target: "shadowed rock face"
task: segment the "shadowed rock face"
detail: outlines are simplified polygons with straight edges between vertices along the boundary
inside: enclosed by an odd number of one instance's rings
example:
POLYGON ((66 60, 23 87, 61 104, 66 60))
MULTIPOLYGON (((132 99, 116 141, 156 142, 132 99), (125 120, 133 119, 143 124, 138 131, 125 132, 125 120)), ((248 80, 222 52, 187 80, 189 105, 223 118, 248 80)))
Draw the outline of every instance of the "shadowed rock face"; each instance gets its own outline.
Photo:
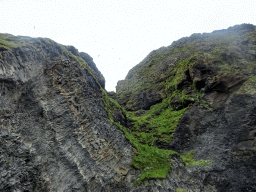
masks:
POLYGON ((87 69, 83 68, 72 58, 63 53, 57 45, 52 46, 41 43, 31 44, 36 47, 22 47, 0 52, 0 125, 0 178, 0 191, 99 191, 114 188, 117 181, 122 181, 131 164, 131 146, 122 134, 118 132, 118 128, 112 125, 109 120, 102 102, 100 86, 87 69))
POLYGON ((99 82, 103 89, 104 87, 105 89, 105 79, 101 73, 98 69, 95 63, 94 62, 92 57, 89 57, 91 56, 86 53, 82 52, 81 51, 80 55, 82 59, 84 59, 95 73, 95 74, 97 77, 99 82))

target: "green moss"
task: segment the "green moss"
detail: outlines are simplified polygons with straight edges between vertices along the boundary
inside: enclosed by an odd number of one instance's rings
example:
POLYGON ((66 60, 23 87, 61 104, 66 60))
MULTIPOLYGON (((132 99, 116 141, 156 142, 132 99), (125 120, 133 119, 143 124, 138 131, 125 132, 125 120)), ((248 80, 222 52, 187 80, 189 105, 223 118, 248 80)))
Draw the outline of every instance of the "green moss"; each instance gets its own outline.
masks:
MULTIPOLYGON (((147 66, 147 67, 143 69, 143 70, 138 73, 142 75, 148 75, 146 76, 150 75, 154 75, 153 74, 152 72, 155 72, 151 70, 153 69, 149 69, 151 68, 155 65, 162 61, 167 57, 173 54, 174 53, 168 53, 161 55, 151 60, 150 61, 147 66), (150 74, 148 73, 149 71, 150 73, 150 74)), ((186 50, 188 49, 183 49, 186 50)))
POLYGON ((209 53, 216 58, 221 59, 221 54, 226 52, 227 49, 226 46, 219 46, 217 47, 212 51, 209 53))
POLYGON ((145 145, 140 145, 138 149, 138 151, 135 155, 133 159, 132 166, 133 166, 144 171, 139 177, 139 178, 136 182, 136 183, 140 183, 144 181, 144 180, 156 178, 165 178, 171 169, 170 162, 170 157, 174 155, 175 155, 179 156, 180 155, 176 152, 169 150, 160 149, 156 147, 145 145))
POLYGON ((25 46, 27 44, 23 41, 22 40, 22 39, 9 34, 0 34, 0 48, 2 48, 7 50, 11 48, 16 48, 21 46, 25 46))
POLYGON ((137 184, 141 183, 144 181, 148 179, 154 179, 156 178, 161 179, 165 178, 171 169, 170 160, 170 159, 173 155, 180 156, 177 152, 169 150, 160 149, 156 147, 151 146, 142 144, 135 138, 133 134, 129 133, 129 131, 124 127, 123 127, 118 123, 113 123, 116 125, 124 132, 126 138, 127 138, 134 148, 133 160, 131 165, 138 169, 142 170, 143 172, 144 173, 140 174, 138 180, 134 183, 137 184))
POLYGON ((195 47, 189 46, 183 46, 181 47, 175 47, 172 53, 174 55, 179 54, 183 52, 183 53, 186 52, 191 53, 189 54, 194 54, 195 47))
POLYGON ((249 40, 253 43, 256 43, 256 30, 253 31, 249 33, 244 35, 245 40, 249 40))
POLYGON ((194 152, 190 152, 184 155, 180 156, 186 166, 191 165, 199 165, 204 166, 211 165, 211 164, 209 160, 195 160, 194 158, 195 154, 194 152))
POLYGON ((200 99, 199 107, 200 106, 202 106, 208 109, 213 109, 215 108, 211 107, 210 103, 206 100, 204 99, 200 99))
POLYGON ((169 105, 167 99, 160 103, 155 105, 151 107, 151 108, 146 114, 139 117, 136 117, 135 112, 127 112, 128 117, 132 119, 134 123, 132 129, 133 133, 138 140, 140 142, 144 144, 151 145, 153 145, 156 141, 170 143, 172 139, 175 129, 178 123, 180 118, 184 113, 187 109, 187 108, 177 111, 173 111, 173 109, 169 105))
MULTIPOLYGON (((134 148, 132 166, 143 171, 139 176, 138 180, 134 183, 139 184, 148 179, 161 178, 165 178, 171 169, 171 158, 173 155, 180 156, 176 151, 160 149, 152 145, 156 142, 160 142, 171 143, 175 130, 180 119, 188 108, 187 106, 179 110, 174 110, 172 103, 172 98, 178 96, 183 104, 191 97, 196 100, 203 95, 199 92, 192 83, 191 86, 194 91, 194 95, 188 95, 183 90, 179 90, 177 84, 180 82, 185 71, 196 63, 198 54, 181 61, 176 64, 176 66, 168 70, 165 75, 169 76, 165 82, 155 85, 155 88, 161 87, 164 88, 165 92, 162 102, 154 105, 142 115, 138 116, 138 112, 131 112, 123 111, 132 121, 132 128, 129 129, 121 125, 113 120, 114 110, 122 110, 119 104, 112 99, 102 90, 103 102, 109 118, 112 123, 119 127, 119 128, 124 134, 134 148)), ((146 89, 151 86, 149 84, 137 82, 139 85, 132 87, 130 84, 130 92, 124 90, 123 95, 127 94, 136 93, 142 89, 146 89)), ((165 57, 159 57, 151 62, 158 62, 165 57)), ((130 99, 127 105, 134 103, 135 102, 130 99)), ((188 162, 185 157, 183 161, 188 162)), ((120 93, 117 97, 121 97, 120 93)), ((201 165, 204 161, 200 161, 201 165)), ((126 82, 132 81, 130 79, 126 82)), ((193 162, 198 162, 194 160, 193 162)))
POLYGON ((176 188, 175 192, 186 192, 186 190, 181 188, 177 189, 176 188))
MULTIPOLYGON (((114 122, 114 115, 115 111, 119 111, 123 113, 125 113, 125 112, 122 107, 118 104, 118 102, 113 99, 112 98, 108 96, 107 92, 102 88, 101 87, 102 95, 102 100, 105 107, 105 109, 107 113, 108 117, 113 124, 114 122)), ((119 128, 123 129, 123 128, 118 125, 119 128)))
POLYGON ((176 64, 174 69, 172 68, 168 71, 166 73, 170 73, 169 71, 171 71, 172 75, 166 82, 164 82, 166 88, 165 89, 166 92, 168 93, 174 90, 177 90, 178 87, 177 86, 180 81, 181 81, 182 77, 185 72, 189 67, 194 65, 196 61, 198 54, 191 57, 185 59, 181 61, 176 64))
POLYGON ((183 54, 190 55, 194 52, 194 47, 184 46, 179 48, 175 48, 175 50, 165 54, 159 55, 160 54, 155 54, 154 58, 150 60, 146 63, 144 68, 133 75, 133 78, 124 80, 123 84, 124 84, 123 88, 117 92, 117 98, 121 100, 128 97, 131 102, 127 104, 127 108, 132 108, 134 107, 132 106, 137 104, 131 101, 141 92, 145 92, 154 90, 158 90, 158 91, 165 87, 161 84, 156 84, 156 81, 160 81, 160 79, 166 79, 166 78, 171 75, 167 73, 162 73, 158 68, 158 66, 163 64, 164 63, 168 62, 168 60, 169 56, 173 57, 177 53, 181 54, 177 50, 181 51, 183 54))
MULTIPOLYGON (((166 96, 162 102, 154 105, 144 114, 138 117, 136 112, 127 112, 128 117, 133 120, 133 126, 130 133, 133 137, 133 141, 136 140, 137 152, 133 162, 134 167, 144 170, 144 171, 139 177, 138 183, 151 178, 165 178, 168 173, 171 169, 170 164, 170 158, 168 155, 162 156, 152 151, 161 149, 155 148, 150 149, 155 142, 161 142, 170 143, 172 139, 177 125, 180 119, 187 109, 188 108, 184 108, 180 110, 173 110, 171 99, 177 95, 178 95, 181 101, 184 102, 190 97, 192 97, 196 100, 202 96, 199 90, 194 90, 198 92, 193 95, 188 95, 182 90, 178 90, 177 84, 178 84, 182 77, 182 76, 187 69, 195 64, 197 55, 196 55, 178 63, 172 71, 175 75, 169 77, 165 83, 166 90, 166 96), (153 167, 148 164, 153 161, 156 162, 155 166, 151 169, 145 167, 153 167), (155 157, 159 156, 167 163, 165 164, 155 157), (162 165, 161 169, 158 168, 157 165, 162 165), (153 159, 150 159, 148 155, 151 155, 153 159), (141 163, 135 163, 139 159, 141 163), (141 148, 141 146, 146 146, 148 147, 141 148)), ((170 154, 170 156, 175 155, 173 154, 179 155, 177 153, 167 149, 166 154, 170 154)), ((165 154, 163 151, 156 151, 164 154, 165 154)))
POLYGON ((256 75, 251 77, 250 77, 240 88, 237 92, 236 94, 248 94, 252 95, 256 94, 256 75))
POLYGON ((176 155, 180 156, 178 153, 170 150, 166 150, 144 144, 137 138, 135 133, 131 131, 117 122, 114 122, 113 118, 113 114, 116 109, 123 111, 121 106, 114 100, 107 95, 106 91, 102 89, 102 99, 107 113, 110 120, 114 125, 118 126, 121 131, 123 131, 125 136, 129 141, 134 148, 135 152, 134 151, 133 157, 132 166, 143 171, 143 172, 139 177, 135 184, 138 184, 148 179, 159 178, 165 178, 171 169, 170 160, 171 156, 176 155))

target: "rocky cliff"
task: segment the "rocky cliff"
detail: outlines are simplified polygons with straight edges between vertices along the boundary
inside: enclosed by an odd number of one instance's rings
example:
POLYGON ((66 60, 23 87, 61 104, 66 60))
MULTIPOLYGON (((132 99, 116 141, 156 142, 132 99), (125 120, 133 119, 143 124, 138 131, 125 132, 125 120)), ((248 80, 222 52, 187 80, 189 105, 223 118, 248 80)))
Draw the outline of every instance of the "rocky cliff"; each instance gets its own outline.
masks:
POLYGON ((0 173, 1 177, 0 186, 0 191, 93 191, 112 190, 124 176, 130 166, 132 158, 131 146, 124 136, 109 120, 102 100, 104 80, 89 55, 84 53, 78 53, 74 47, 66 47, 48 39, 20 37, 16 37, 6 34, 2 34, 0 58, 0 93, 1 97, 0 104, 0 164, 0 173))
MULTIPOLYGON (((152 51, 143 61, 130 70, 125 79, 118 82, 117 87, 116 99, 127 111, 127 115, 133 125, 127 130, 143 146, 152 146, 157 150, 164 149, 172 154, 173 150, 180 154, 172 156, 168 174, 163 172, 167 168, 161 165, 157 166, 142 166, 146 161, 142 159, 138 159, 145 150, 135 146, 137 150, 132 163, 136 168, 144 171, 139 177, 140 181, 150 179, 150 185, 159 185, 159 191, 186 191, 256 191, 255 173, 256 147, 256 121, 255 117, 256 97, 255 93, 256 83, 256 27, 247 23, 222 30, 201 34, 194 34, 174 42, 169 46, 152 51), (156 181, 152 178, 162 178, 166 179, 156 181)), ((154 164, 162 162, 155 158, 154 164)))
POLYGON ((79 53, 75 47, 62 45, 45 38, 16 37, 8 34, 0 34, 0 165, 0 191, 140 191, 178 192, 213 191, 219 192, 226 191, 256 191, 256 67, 256 27, 249 24, 243 24, 226 29, 203 34, 194 34, 174 42, 169 46, 154 50, 128 73, 126 79, 118 82, 116 94, 104 91, 105 82, 104 78, 89 55, 85 53, 79 53))

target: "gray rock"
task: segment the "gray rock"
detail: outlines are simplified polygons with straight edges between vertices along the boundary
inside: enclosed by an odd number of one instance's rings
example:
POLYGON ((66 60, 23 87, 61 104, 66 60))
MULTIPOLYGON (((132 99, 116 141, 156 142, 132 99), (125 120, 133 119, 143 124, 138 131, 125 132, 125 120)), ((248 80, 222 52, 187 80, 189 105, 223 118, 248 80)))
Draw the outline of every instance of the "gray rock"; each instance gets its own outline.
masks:
POLYGON ((32 42, 30 46, 22 47, 0 52, 1 57, 0 70, 0 92, 1 96, 0 105, 0 165, 1 178, 0 183, 0 191, 95 191, 115 188, 116 183, 124 180, 122 173, 129 171, 132 158, 130 145, 118 128, 111 124, 108 117, 101 99, 101 93, 100 86, 88 70, 83 68, 72 58, 63 53, 58 45, 46 44, 42 42, 32 42))

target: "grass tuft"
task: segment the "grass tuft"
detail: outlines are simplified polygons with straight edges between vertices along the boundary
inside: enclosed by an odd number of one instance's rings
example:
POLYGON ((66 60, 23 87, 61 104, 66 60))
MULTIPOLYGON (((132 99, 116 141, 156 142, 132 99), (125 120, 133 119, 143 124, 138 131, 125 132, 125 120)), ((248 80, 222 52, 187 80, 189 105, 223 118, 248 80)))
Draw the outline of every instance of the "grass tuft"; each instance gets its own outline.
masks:
POLYGON ((0 34, 0 49, 8 50, 12 48, 15 48, 27 45, 27 43, 24 43, 26 42, 21 39, 23 38, 19 38, 9 34, 0 34))
POLYGON ((252 95, 256 94, 256 75, 251 77, 240 87, 240 89, 235 93, 238 94, 248 94, 252 95))
POLYGON ((176 188, 175 192, 186 192, 186 190, 181 188, 177 189, 176 188))
POLYGON ((208 160, 195 160, 194 158, 195 154, 192 150, 192 152, 190 152, 184 155, 180 156, 186 166, 191 165, 199 165, 204 166, 211 165, 210 161, 208 160))

